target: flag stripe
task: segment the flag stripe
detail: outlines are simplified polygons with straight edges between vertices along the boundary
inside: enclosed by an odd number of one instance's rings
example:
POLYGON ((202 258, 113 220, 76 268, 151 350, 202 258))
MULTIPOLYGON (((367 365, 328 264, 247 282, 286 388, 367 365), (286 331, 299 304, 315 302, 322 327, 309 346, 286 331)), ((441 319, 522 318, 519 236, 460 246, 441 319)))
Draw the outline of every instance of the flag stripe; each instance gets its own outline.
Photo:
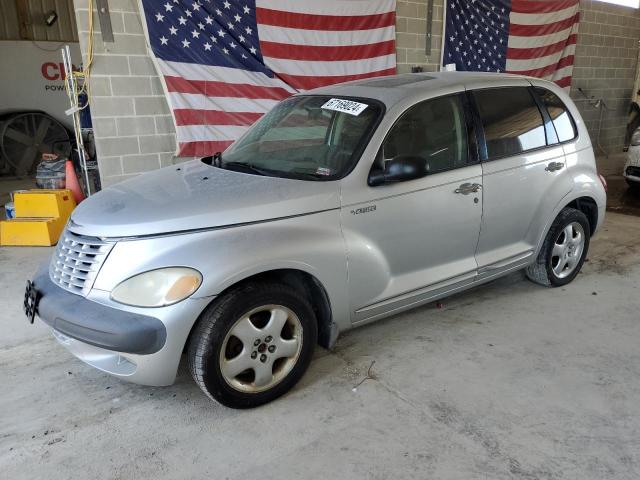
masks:
POLYGON ((225 125, 250 126, 262 116, 264 112, 232 112, 217 110, 176 109, 175 108, 174 113, 176 126, 197 125, 225 125))
POLYGON ((289 75, 318 76, 329 76, 342 77, 350 75, 367 75, 372 71, 376 71, 390 69, 395 66, 395 54, 377 57, 369 59, 342 61, 311 61, 283 59, 268 57, 264 57, 265 64, 281 78, 281 73, 289 75))
POLYGON ((573 24, 579 20, 579 13, 575 13, 572 17, 557 22, 541 25, 527 25, 511 24, 509 31, 510 35, 527 36, 532 36, 548 34, 561 31, 573 26, 573 24))
POLYGON ((562 41, 571 35, 577 34, 578 28, 578 22, 570 28, 561 31, 546 35, 542 35, 530 37, 525 37, 513 35, 510 36, 508 42, 509 47, 518 48, 534 48, 557 43, 562 41))
POLYGON ((546 76, 551 75, 557 70, 564 67, 573 65, 574 59, 574 55, 569 55, 562 58, 558 61, 544 67, 534 69, 526 70, 506 70, 510 73, 516 73, 522 75, 532 76, 541 78, 546 76))
POLYGON ((373 1, 351 0, 340 0, 339 3, 323 0, 314 0, 310 1, 296 0, 257 0, 256 7, 263 7, 286 12, 292 12, 302 14, 328 15, 332 16, 337 15, 347 16, 380 14, 395 11, 395 0, 381 0, 373 1))
POLYGON ((280 74, 278 75, 290 85, 301 90, 308 90, 328 85, 367 78, 382 76, 392 75, 396 73, 395 67, 361 74, 356 74, 337 76, 313 76, 280 74))
POLYGON ((568 76, 570 77, 572 73, 573 65, 569 65, 559 69, 552 74, 545 77, 547 79, 553 81, 564 78, 564 77, 568 76))
POLYGON ((246 84, 237 84, 224 82, 204 80, 190 80, 180 77, 164 76, 168 92, 203 94, 208 96, 227 97, 236 97, 254 99, 271 99, 278 100, 286 98, 292 94, 281 87, 264 87, 246 84))
POLYGON ((272 58, 315 61, 334 61, 357 60, 367 59, 386 55, 395 54, 395 41, 391 40, 385 42, 363 45, 329 46, 319 46, 299 45, 293 50, 290 44, 261 41, 261 49, 264 56, 272 58))
POLYGON ((295 94, 296 90, 288 85, 280 79, 270 77, 260 72, 253 72, 238 68, 229 68, 199 64, 174 62, 158 59, 157 62, 160 68, 160 72, 166 76, 180 76, 192 80, 217 80, 226 82, 232 84, 246 84, 264 87, 278 87, 295 94))
POLYGON ((245 133, 249 126, 229 125, 189 125, 185 126, 176 126, 176 133, 181 140, 188 142, 204 140, 206 141, 223 140, 235 140, 245 133))
POLYGON ((268 25, 259 25, 259 34, 262 42, 273 42, 286 44, 299 46, 333 46, 356 45, 365 45, 378 42, 395 41, 395 28, 392 26, 374 29, 351 31, 331 31, 300 29, 290 28, 268 25))
POLYGON ((341 16, 339 15, 317 15, 275 10, 267 8, 259 7, 256 10, 258 24, 262 24, 293 28, 312 30, 338 31, 359 30, 373 29, 395 25, 395 11, 378 14, 368 15, 341 16))
POLYGON ((558 22, 573 17, 577 11, 577 5, 574 5, 568 8, 554 12, 542 13, 537 12, 535 13, 523 13, 511 12, 510 17, 510 22, 513 24, 528 25, 543 25, 558 22))
POLYGON ((512 6, 511 8, 512 12, 523 13, 544 13, 557 11, 574 6, 578 5, 578 0, 564 0, 560 1, 538 0, 512 0, 512 6))
POLYGON ((547 56, 521 60, 522 59, 514 59, 508 58, 506 64, 506 70, 510 72, 517 72, 533 70, 545 67, 549 65, 556 64, 563 56, 573 56, 575 53, 575 45, 570 45, 562 51, 547 56))
POLYGON ((535 48, 514 48, 508 47, 507 54, 510 59, 530 59, 549 55, 564 50, 567 46, 576 44, 577 40, 577 35, 572 33, 566 40, 557 42, 557 43, 535 48))
POLYGON ((187 157, 202 157, 210 155, 216 152, 225 150, 234 142, 231 140, 220 140, 216 141, 204 141, 180 142, 177 154, 178 156, 187 157))
POLYGON ((570 86, 572 78, 571 75, 569 75, 562 78, 553 81, 559 86, 565 88, 570 86))
POLYGON ((174 92, 168 94, 169 101, 174 109, 190 109, 213 110, 222 110, 230 112, 245 112, 264 113, 274 107, 278 102, 277 100, 261 99, 249 99, 230 97, 209 97, 205 95, 197 94, 178 93, 174 92))

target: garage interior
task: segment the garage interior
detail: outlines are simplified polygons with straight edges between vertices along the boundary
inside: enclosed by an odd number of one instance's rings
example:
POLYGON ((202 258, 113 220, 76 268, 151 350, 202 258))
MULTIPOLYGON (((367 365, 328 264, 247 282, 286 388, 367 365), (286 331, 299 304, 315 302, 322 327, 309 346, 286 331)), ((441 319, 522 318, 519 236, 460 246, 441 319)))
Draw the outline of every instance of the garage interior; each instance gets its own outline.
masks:
MULTIPOLYGON (((630 140, 629 113, 639 100, 640 9, 633 0, 627 6, 597 0, 579 0, 580 17, 570 92, 588 128, 599 169, 608 184, 606 223, 592 241, 587 261, 576 281, 562 288, 548 289, 527 282, 522 272, 340 335, 333 350, 317 348, 308 372, 293 390, 276 402, 248 411, 228 409, 202 395, 182 363, 174 386, 148 387, 126 383, 87 366, 59 347, 44 322, 27 323, 21 310, 25 281, 52 256, 55 247, 0 246, 0 323, 7 333, 0 341, 0 377, 4 386, 0 402, 0 469, 7 478, 230 478, 348 478, 635 479, 640 477, 640 325, 636 287, 640 279, 640 195, 622 176, 630 140)), ((0 218, 9 218, 14 191, 36 188, 59 188, 55 182, 70 173, 63 160, 70 158, 81 196, 86 196, 147 172, 194 159, 177 155, 176 127, 163 85, 149 50, 138 0, 96 0, 94 15, 89 13, 90 0, 8 0, 0 3, 0 162, 0 218), (82 72, 90 55, 92 68, 83 71, 88 85, 75 108, 68 98, 61 48, 70 44, 70 63, 82 72), (47 152, 59 162, 54 173, 37 168, 47 152)), ((395 1, 395 56, 398 73, 440 71, 443 42, 444 0, 395 1)))

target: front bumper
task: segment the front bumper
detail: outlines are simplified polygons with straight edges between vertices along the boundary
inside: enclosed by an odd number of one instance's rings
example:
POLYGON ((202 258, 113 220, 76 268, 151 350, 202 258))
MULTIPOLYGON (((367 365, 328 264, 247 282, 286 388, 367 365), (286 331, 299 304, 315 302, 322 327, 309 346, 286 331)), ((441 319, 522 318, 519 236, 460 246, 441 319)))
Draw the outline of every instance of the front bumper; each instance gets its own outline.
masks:
POLYGON ((157 386, 173 384, 184 346, 190 331, 200 314, 211 301, 212 297, 188 299, 171 306, 151 309, 124 306, 111 301, 108 292, 93 290, 86 298, 66 291, 50 280, 47 267, 42 267, 33 279, 34 284, 41 296, 38 305, 38 317, 51 328, 56 339, 76 357, 93 367, 110 374, 135 383, 157 386))
POLYGON ((162 349, 166 341, 166 329, 162 321, 152 316, 138 314, 123 310, 119 310, 88 300, 84 297, 69 292, 59 287, 51 281, 48 271, 41 269, 33 281, 41 296, 38 305, 38 316, 47 324, 61 334, 99 348, 126 353, 141 354, 152 354, 162 349))

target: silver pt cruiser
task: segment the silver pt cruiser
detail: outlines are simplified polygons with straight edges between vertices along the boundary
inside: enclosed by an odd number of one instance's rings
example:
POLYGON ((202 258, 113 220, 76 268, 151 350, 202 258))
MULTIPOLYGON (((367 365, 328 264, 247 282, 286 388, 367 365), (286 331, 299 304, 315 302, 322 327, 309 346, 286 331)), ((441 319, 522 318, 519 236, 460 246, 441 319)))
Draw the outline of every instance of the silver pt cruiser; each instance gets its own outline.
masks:
POLYGON ((253 407, 274 399, 291 389, 307 369, 316 343, 331 348, 339 333, 522 269, 534 282, 555 288, 573 281, 585 260, 590 238, 603 222, 606 198, 603 179, 597 174, 590 138, 576 107, 560 87, 539 79, 495 74, 440 73, 403 75, 353 82, 310 91, 282 101, 222 154, 151 172, 102 191, 76 208, 51 260, 28 285, 24 303, 29 317, 39 316, 71 353, 90 365, 121 378, 146 385, 171 385, 184 351, 193 377, 206 394, 230 407, 253 407))

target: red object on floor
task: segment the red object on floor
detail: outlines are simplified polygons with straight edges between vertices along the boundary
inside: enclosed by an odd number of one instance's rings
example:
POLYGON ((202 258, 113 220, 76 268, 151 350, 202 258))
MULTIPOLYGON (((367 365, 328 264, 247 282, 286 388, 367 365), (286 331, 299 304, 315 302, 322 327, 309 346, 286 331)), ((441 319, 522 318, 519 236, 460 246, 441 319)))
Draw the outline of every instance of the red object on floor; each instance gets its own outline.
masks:
POLYGON ((86 198, 80 186, 71 160, 67 160, 65 164, 66 184, 66 189, 71 190, 76 203, 77 205, 86 198))

